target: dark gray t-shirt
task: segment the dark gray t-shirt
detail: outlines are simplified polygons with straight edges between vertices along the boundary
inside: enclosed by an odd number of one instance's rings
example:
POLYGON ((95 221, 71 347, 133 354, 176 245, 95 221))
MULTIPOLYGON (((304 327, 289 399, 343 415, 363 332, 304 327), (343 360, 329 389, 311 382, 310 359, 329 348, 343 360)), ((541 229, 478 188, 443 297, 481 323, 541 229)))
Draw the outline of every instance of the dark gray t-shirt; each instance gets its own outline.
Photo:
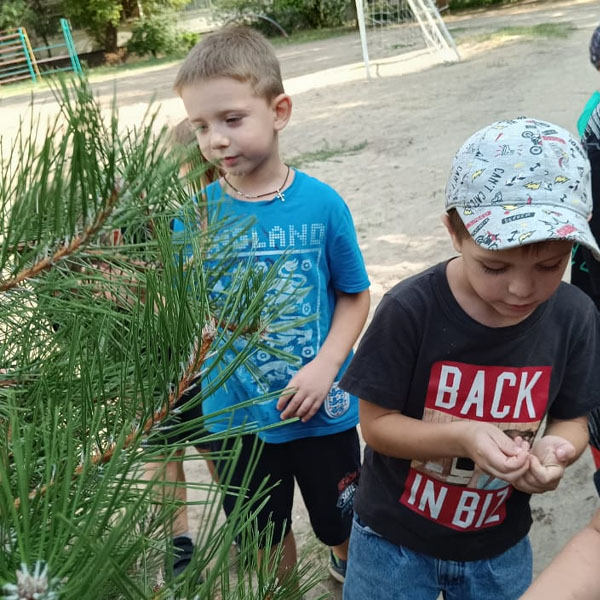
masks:
MULTIPOLYGON (((447 263, 442 263, 398 284, 384 296, 341 383, 341 388, 370 402, 428 422, 447 422, 462 419, 491 422, 510 435, 533 439, 545 414, 561 420, 583 416, 600 401, 598 314, 592 301, 576 288, 562 282, 556 293, 525 320, 514 326, 493 328, 480 324, 464 312, 451 293, 445 272, 447 263)), ((504 552, 527 534, 531 524, 529 496, 479 470, 470 459, 461 457, 421 461, 390 458, 367 447, 354 507, 361 521, 391 542, 441 559, 462 561, 486 559, 504 552)))

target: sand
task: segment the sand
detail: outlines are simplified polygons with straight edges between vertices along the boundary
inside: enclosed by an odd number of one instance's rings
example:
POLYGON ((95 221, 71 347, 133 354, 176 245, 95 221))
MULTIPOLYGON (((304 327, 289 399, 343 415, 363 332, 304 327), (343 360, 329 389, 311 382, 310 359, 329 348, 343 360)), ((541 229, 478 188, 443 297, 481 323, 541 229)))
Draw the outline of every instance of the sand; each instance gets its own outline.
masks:
MULTIPOLYGON (((500 9, 447 18, 447 23, 456 38, 463 61, 451 64, 436 64, 421 54, 411 62, 401 57, 375 62, 374 78, 367 82, 361 62, 359 37, 355 35, 278 50, 288 91, 293 95, 294 107, 291 123, 282 136, 282 154, 289 160, 296 160, 315 150, 326 150, 330 158, 306 163, 301 168, 331 184, 341 193, 351 208, 372 284, 372 308, 395 282, 454 254, 441 222, 445 182, 454 153, 469 134, 497 119, 526 115, 552 121, 575 131, 577 116, 591 92, 600 86, 600 76, 588 63, 587 46, 593 27, 600 22, 600 5, 595 1, 570 2, 528 2, 500 9), (568 21, 577 28, 566 38, 473 42, 472 33, 494 30, 502 26, 568 21)), ((572 534, 586 523, 599 502, 593 486, 591 460, 587 452, 568 472, 557 491, 533 498, 535 522, 531 533, 536 572, 544 567, 572 534)), ((132 124, 139 120, 153 94, 161 105, 161 122, 176 123, 183 115, 183 108, 170 89, 177 68, 171 66, 117 80, 121 119, 132 124)), ((15 134, 17 118, 27 113, 28 96, 0 98, 0 131, 7 140, 15 134)), ((301 548, 313 548, 313 560, 324 566, 327 553, 316 546, 299 496, 294 515, 294 528, 301 548)), ((57 109, 49 93, 40 93, 36 95, 40 115, 51 115, 57 109)), ((332 598, 341 598, 341 586, 327 579, 310 596, 330 592, 332 598)), ((195 461, 187 466, 188 479, 206 479, 206 469, 195 461)), ((108 103, 114 83, 108 81, 95 87, 102 100, 108 103)), ((199 526, 199 509, 191 508, 194 526, 199 526)))

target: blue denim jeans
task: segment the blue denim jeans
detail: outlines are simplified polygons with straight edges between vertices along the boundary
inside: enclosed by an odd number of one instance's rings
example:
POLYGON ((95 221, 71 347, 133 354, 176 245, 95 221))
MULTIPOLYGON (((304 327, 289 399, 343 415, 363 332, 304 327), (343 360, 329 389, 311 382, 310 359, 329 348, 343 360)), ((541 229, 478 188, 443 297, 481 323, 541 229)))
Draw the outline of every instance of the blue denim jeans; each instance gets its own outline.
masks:
POLYGON ((437 600, 440 592, 445 600, 517 600, 530 585, 532 577, 532 555, 529 540, 527 536, 504 553, 491 559, 463 562, 437 559, 388 542, 370 528, 359 521, 355 515, 351 534, 347 572, 343 592, 343 600, 437 600))

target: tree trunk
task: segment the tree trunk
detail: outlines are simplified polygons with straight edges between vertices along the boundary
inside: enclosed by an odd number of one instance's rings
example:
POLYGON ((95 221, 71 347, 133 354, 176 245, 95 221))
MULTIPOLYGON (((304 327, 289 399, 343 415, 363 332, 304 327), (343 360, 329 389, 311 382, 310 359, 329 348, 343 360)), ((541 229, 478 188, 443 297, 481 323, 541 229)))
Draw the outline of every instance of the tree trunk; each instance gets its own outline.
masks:
POLYGON ((123 6, 122 17, 125 20, 138 18, 142 17, 140 4, 138 0, 123 0, 122 5, 123 6))
POLYGON ((118 28, 111 23, 107 23, 105 30, 104 38, 104 42, 103 44, 105 53, 117 53, 118 49, 117 38, 118 28))

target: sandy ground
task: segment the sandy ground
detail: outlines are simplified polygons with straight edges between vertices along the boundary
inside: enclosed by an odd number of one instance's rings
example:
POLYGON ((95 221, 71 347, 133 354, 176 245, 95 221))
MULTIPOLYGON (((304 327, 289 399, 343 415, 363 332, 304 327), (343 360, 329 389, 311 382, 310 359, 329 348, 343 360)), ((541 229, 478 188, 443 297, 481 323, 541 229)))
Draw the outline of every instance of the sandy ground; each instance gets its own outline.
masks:
MULTIPOLYGON (((393 283, 453 254, 440 220, 445 182, 454 152, 471 133, 492 121, 524 114, 552 121, 575 131, 576 118, 591 92, 600 86, 600 77, 588 63, 587 45, 594 26, 600 22, 600 6, 597 0, 568 2, 527 2, 511 7, 448 18, 447 23, 456 38, 463 62, 436 65, 421 52, 409 61, 405 56, 380 61, 373 57, 374 78, 367 83, 361 63, 359 36, 355 35, 278 50, 287 87, 294 99, 294 115, 282 138, 282 154, 290 160, 320 149, 331 154, 328 159, 305 164, 304 169, 334 186, 345 197, 353 213, 372 284, 373 308, 393 283), (521 39, 504 42, 473 43, 473 34, 508 26, 570 21, 577 29, 564 39, 521 39), (348 147, 363 146, 359 152, 347 153, 348 147)), ((533 499, 535 523, 531 533, 536 572, 543 568, 575 531, 582 527, 599 503, 591 481, 591 460, 587 454, 570 468, 559 490, 533 499)), ((157 69, 117 80, 120 116, 127 123, 138 122, 152 96, 161 104, 161 121, 175 124, 183 115, 183 108, 170 89, 177 67, 157 69)), ((0 99, 0 131, 6 140, 14 136, 19 118, 27 113, 28 96, 0 99)), ((294 515, 294 527, 301 549, 316 547, 299 496, 294 515)), ((57 110, 49 93, 36 94, 36 112, 44 118, 57 110)), ((326 579, 310 597, 329 592, 331 598, 341 598, 341 586, 326 579)), ((188 465, 188 479, 206 479, 206 469, 194 461, 188 465)), ((108 82, 94 86, 103 101, 109 102, 114 83, 108 82)), ((325 565, 326 551, 316 548, 312 557, 317 563, 325 565)), ((200 510, 192 508, 193 523, 199 524, 200 510)))

